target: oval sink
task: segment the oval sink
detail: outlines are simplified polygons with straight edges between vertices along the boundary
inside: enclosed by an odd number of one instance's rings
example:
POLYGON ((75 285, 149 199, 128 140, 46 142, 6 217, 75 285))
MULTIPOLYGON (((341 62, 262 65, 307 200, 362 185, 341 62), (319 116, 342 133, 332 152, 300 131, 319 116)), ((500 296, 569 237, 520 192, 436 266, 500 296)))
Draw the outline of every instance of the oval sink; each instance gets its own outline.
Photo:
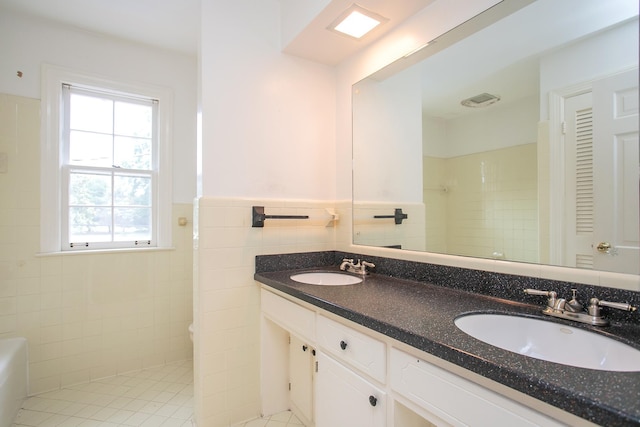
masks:
POLYGON ((331 286, 356 284, 362 282, 362 279, 351 275, 331 272, 311 272, 307 273, 303 273, 290 276, 291 279, 298 282, 307 284, 331 286))
POLYGON ((570 366, 608 371, 632 372, 640 371, 640 351, 628 345, 602 335, 581 329, 543 320, 516 316, 493 314, 471 314, 455 318, 455 325, 465 333, 484 342, 500 348, 534 358, 570 366))

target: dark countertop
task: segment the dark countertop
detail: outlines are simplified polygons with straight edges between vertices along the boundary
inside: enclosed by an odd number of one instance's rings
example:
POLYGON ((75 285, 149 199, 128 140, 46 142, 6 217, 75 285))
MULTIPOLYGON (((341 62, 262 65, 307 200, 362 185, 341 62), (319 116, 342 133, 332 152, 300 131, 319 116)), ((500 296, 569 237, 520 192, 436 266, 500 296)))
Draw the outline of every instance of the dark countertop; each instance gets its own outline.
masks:
MULTIPOLYGON (((395 278, 378 274, 369 274, 363 283, 345 286, 321 286, 302 284, 289 279, 290 275, 304 271, 338 271, 336 266, 310 269, 263 272, 255 273, 255 280, 318 307, 459 366, 597 424, 609 426, 640 425, 640 372, 608 372, 567 366, 535 359, 500 349, 468 336, 454 325, 454 319, 461 314, 475 312, 516 314, 531 317, 543 318, 540 312, 542 307, 421 282, 395 278)), ((547 320, 610 335, 640 350, 640 326, 636 323, 615 322, 603 329, 543 316, 547 320)))

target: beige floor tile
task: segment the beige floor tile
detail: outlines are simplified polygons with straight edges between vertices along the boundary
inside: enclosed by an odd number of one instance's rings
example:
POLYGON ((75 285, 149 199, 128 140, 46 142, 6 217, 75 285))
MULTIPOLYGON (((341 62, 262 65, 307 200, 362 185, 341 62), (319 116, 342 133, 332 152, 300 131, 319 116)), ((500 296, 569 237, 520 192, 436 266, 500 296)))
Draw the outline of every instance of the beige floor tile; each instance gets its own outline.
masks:
POLYGON ((26 399, 16 418, 14 427, 165 427, 193 427, 193 370, 191 360, 145 370, 101 379, 88 383, 70 386, 26 399))

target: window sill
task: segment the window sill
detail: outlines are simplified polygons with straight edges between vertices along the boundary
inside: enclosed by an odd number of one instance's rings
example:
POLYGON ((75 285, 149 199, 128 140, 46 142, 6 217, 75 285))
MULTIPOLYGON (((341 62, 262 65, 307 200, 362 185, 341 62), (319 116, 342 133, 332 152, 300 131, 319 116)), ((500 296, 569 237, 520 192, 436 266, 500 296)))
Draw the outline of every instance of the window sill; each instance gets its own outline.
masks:
POLYGON ((35 257, 43 257, 67 255, 82 255, 105 254, 135 253, 146 252, 176 251, 176 248, 174 247, 155 247, 151 248, 129 248, 105 249, 83 250, 65 251, 49 252, 45 252, 37 253, 35 257))

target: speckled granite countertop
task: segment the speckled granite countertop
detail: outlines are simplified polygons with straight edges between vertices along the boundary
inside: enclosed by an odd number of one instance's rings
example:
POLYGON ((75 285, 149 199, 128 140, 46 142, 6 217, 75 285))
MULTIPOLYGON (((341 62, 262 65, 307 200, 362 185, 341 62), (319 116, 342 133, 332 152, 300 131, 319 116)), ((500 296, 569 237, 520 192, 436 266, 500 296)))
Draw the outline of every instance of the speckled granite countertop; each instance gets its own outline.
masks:
MULTIPOLYGON (((378 274, 371 274, 360 284, 345 286, 319 286, 297 283, 288 277, 295 272, 338 270, 336 266, 298 270, 272 271, 259 271, 254 275, 257 281, 311 304, 426 352, 600 425, 611 426, 640 425, 640 372, 608 372, 572 367, 530 358, 497 348, 466 335, 454 325, 455 317, 470 312, 510 313, 541 318, 540 306, 516 302, 416 281, 400 279, 378 274)), ((615 323, 606 328, 596 328, 552 318, 544 319, 614 335, 628 344, 640 349, 640 328, 637 323, 615 323)))

